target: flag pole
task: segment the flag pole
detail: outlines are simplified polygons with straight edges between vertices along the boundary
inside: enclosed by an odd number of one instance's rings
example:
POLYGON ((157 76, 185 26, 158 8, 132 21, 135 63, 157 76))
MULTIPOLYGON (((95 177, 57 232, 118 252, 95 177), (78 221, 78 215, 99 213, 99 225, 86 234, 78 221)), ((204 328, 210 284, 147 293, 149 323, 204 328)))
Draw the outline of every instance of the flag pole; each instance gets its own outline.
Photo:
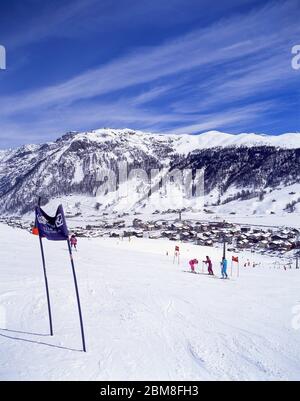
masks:
POLYGON ((50 335, 53 336, 53 330, 52 317, 50 299, 49 290, 47 274, 46 267, 44 251, 43 247, 42 238, 39 236, 40 245, 42 258, 43 266, 44 278, 46 291, 48 308, 49 321, 50 329, 50 335))
POLYGON ((226 259, 226 240, 224 235, 223 240, 223 258, 226 259))
MULTIPOLYGON (((39 232, 39 239, 41 252, 43 269, 45 285, 47 299, 48 311, 49 319, 50 335, 53 336, 53 329, 52 316, 50 299, 49 288, 47 274, 46 266, 45 257, 42 239, 42 238, 39 232)), ((41 198, 39 198, 38 204, 40 207, 41 199, 41 198)))
POLYGON ((76 295, 78 307, 79 317, 81 329, 82 343, 83 347, 83 351, 86 352, 86 347, 84 330, 82 314, 80 301, 79 292, 76 274, 74 262, 73 257, 72 250, 69 239, 67 239, 68 246, 70 258, 72 269, 74 281, 76 295))

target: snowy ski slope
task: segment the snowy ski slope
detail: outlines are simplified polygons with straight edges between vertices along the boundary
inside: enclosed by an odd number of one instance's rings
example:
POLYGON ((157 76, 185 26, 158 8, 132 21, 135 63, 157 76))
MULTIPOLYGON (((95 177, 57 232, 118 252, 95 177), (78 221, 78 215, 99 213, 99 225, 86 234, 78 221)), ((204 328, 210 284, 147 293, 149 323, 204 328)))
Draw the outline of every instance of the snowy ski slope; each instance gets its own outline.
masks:
POLYGON ((240 279, 235 276, 229 281, 184 273, 190 257, 196 257, 201 261, 208 253, 213 259, 215 271, 219 275, 219 261, 223 250, 197 247, 189 244, 182 244, 181 266, 173 264, 174 243, 162 240, 136 240, 122 242, 112 239, 79 240, 79 250, 75 256, 86 330, 88 354, 80 353, 81 341, 71 273, 65 244, 45 242, 54 321, 55 337, 47 337, 47 314, 38 240, 26 232, 0 225, 0 350, 0 380, 247 380, 298 380, 300 376, 300 349, 299 332, 293 324, 293 308, 299 304, 300 271, 274 268, 275 260, 265 256, 240 255, 243 263, 248 259, 261 265, 255 268, 242 268, 240 279))

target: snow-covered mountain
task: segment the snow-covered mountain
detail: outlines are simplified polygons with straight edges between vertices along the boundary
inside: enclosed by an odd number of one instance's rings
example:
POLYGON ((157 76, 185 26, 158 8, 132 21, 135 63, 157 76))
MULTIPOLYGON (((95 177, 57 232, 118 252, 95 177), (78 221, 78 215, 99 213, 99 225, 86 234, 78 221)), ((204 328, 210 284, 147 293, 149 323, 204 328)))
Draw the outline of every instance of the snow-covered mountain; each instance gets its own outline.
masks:
POLYGON ((274 205, 282 190, 291 195, 280 204, 280 208, 292 212, 297 209, 300 199, 297 185, 300 184, 300 133, 288 134, 277 136, 265 136, 253 134, 232 135, 213 131, 199 135, 159 135, 130 130, 102 129, 84 133, 68 133, 55 142, 38 145, 28 145, 17 149, 0 151, 0 213, 5 214, 22 214, 32 211, 40 194, 45 203, 58 199, 67 199, 71 212, 80 214, 88 206, 93 213, 139 211, 151 212, 182 208, 200 209, 203 205, 191 190, 190 194, 184 193, 178 181, 164 180, 171 171, 205 170, 206 207, 226 207, 230 213, 229 205, 241 200, 257 199, 263 206, 265 198, 274 205), (125 167, 129 178, 125 185, 119 176, 120 166, 125 167), (141 170, 145 171, 150 175, 151 170, 156 171, 149 182, 141 170), (285 188, 294 188, 290 192, 285 188))

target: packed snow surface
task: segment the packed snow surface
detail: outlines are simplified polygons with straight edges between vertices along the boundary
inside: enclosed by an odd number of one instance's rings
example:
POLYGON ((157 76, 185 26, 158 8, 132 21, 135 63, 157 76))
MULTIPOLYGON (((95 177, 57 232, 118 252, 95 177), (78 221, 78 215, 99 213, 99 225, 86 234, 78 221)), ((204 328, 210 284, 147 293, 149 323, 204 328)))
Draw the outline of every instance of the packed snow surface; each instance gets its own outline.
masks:
POLYGON ((48 337, 47 311, 38 239, 26 232, 0 225, 0 323, 0 380, 206 380, 298 380, 300 376, 300 342, 293 312, 299 303, 300 271, 279 269, 280 261, 269 257, 246 254, 240 255, 242 265, 248 261, 262 264, 254 268, 242 266, 239 278, 235 268, 229 281, 186 273, 189 258, 198 258, 200 262, 198 270, 202 272, 201 262, 207 254, 212 257, 216 275, 220 274, 219 263, 222 253, 221 249, 203 248, 188 244, 178 244, 181 248, 180 265, 172 263, 175 243, 162 240, 135 239, 120 241, 113 239, 79 239, 79 251, 74 256, 82 302, 88 352, 81 353, 80 332, 73 285, 66 244, 44 241, 53 311, 55 336, 48 337))

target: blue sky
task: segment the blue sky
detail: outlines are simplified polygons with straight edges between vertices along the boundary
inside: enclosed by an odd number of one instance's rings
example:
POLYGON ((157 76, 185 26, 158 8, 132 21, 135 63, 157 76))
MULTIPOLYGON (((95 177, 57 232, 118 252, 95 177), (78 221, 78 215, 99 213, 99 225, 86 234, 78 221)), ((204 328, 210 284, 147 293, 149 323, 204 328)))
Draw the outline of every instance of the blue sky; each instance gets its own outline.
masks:
POLYGON ((14 147, 21 144, 43 142, 54 139, 68 131, 78 131, 106 127, 122 128, 126 127, 156 132, 189 133, 194 134, 214 129, 233 133, 252 132, 275 134, 300 131, 300 72, 291 68, 291 48, 300 43, 300 0, 276 1, 232 0, 217 1, 205 0, 78 0, 67 1, 5 0, 0 3, 0 44, 5 46, 7 53, 7 70, 0 72, 0 148, 14 147))

